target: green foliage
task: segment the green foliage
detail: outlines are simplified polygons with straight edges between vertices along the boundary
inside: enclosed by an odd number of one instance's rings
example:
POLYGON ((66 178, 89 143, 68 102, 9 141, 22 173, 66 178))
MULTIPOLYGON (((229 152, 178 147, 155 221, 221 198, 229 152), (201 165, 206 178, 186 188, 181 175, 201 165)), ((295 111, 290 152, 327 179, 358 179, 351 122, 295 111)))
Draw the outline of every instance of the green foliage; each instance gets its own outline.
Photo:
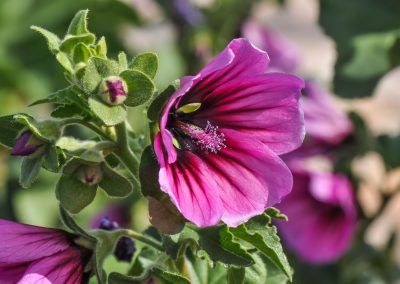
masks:
POLYGON ((109 166, 105 162, 102 167, 103 174, 103 178, 99 185, 110 197, 125 197, 129 195, 132 191, 132 185, 130 181, 115 171, 109 166))
POLYGON ((173 85, 169 85, 166 89, 153 99, 147 111, 147 115, 150 120, 153 121, 157 121, 164 107, 172 95, 177 89, 177 87, 173 85))
POLYGON ((136 69, 141 71, 153 79, 155 77, 158 67, 158 58, 156 54, 154 53, 149 52, 147 53, 142 53, 137 55, 132 61, 129 65, 129 69, 136 69))
POLYGON ((40 156, 26 157, 23 160, 21 166, 21 170, 19 182, 22 187, 25 188, 29 188, 36 181, 40 171, 42 163, 43 157, 41 154, 40 156))
POLYGON ((293 273, 286 256, 284 252, 278 236, 276 227, 270 225, 270 218, 266 218, 265 216, 260 216, 252 219, 247 223, 236 228, 231 228, 230 231, 234 236, 241 240, 245 241, 250 244, 257 249, 266 256, 277 266, 283 271, 290 280, 292 279, 292 275, 293 273))
POLYGON ((125 102, 126 105, 132 107, 137 106, 143 104, 150 99, 154 92, 155 87, 153 83, 149 77, 143 73, 137 70, 124 70, 120 75, 128 85, 128 91, 127 98, 125 102))
POLYGON ((74 177, 70 176, 63 175, 59 180, 56 187, 56 196, 62 206, 71 213, 76 214, 83 210, 83 209, 93 201, 96 195, 97 186, 90 186, 86 185, 74 177))
POLYGON ((0 117, 0 144, 1 144, 10 148, 11 148, 15 145, 16 139, 21 130, 25 127, 24 126, 23 124, 18 122, 15 120, 13 115, 9 115, 11 116, 6 116, 0 117))
POLYGON ((141 185, 142 194, 145 196, 151 196, 156 198, 160 198, 160 186, 158 182, 159 165, 156 159, 155 155, 151 146, 147 146, 143 152, 141 159, 140 165, 139 174, 141 185))
POLYGON ((396 61, 400 56, 399 50, 395 51, 396 42, 398 42, 400 26, 398 22, 398 15, 400 12, 400 3, 395 0, 378 1, 370 0, 357 0, 353 1, 339 0, 321 0, 319 21, 326 33, 334 39, 338 52, 338 59, 336 63, 334 83, 335 92, 340 96, 351 98, 352 97, 371 96, 378 80, 388 71, 392 68, 397 65, 396 61), (365 21, 372 16, 372 14, 374 19, 365 21))
POLYGON ((126 118, 127 113, 125 107, 122 105, 111 106, 106 104, 95 98, 90 98, 88 99, 89 103, 89 106, 92 112, 107 126, 113 126, 123 122, 126 118))

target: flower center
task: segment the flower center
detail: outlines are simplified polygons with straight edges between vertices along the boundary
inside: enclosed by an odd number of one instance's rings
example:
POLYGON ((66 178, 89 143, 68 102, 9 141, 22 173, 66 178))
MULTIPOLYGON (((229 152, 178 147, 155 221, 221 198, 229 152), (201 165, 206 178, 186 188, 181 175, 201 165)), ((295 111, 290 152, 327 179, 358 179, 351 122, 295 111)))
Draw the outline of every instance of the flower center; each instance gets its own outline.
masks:
POLYGON ((204 129, 200 127, 187 123, 177 120, 175 125, 183 134, 190 138, 190 143, 185 139, 178 142, 183 142, 184 150, 196 150, 192 148, 198 149, 206 153, 218 153, 221 149, 226 147, 224 134, 219 132, 217 126, 213 126, 208 120, 206 126, 204 129))

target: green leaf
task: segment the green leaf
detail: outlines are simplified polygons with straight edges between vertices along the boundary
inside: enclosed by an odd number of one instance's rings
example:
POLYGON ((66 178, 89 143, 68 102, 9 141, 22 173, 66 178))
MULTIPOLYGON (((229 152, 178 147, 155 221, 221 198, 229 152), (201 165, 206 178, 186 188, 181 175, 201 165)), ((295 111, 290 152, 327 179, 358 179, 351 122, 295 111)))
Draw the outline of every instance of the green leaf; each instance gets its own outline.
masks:
POLYGON ((62 52, 58 52, 56 55, 56 58, 58 62, 62 65, 62 67, 70 73, 72 74, 74 73, 74 69, 72 64, 66 53, 62 52))
POLYGON ((386 40, 381 37, 388 33, 398 30, 399 26, 398 16, 400 13, 400 2, 395 0, 382 1, 368 0, 355 0, 351 1, 343 0, 325 0, 320 2, 320 6, 319 21, 325 33, 335 41, 338 56, 335 68, 335 75, 333 84, 334 88, 334 92, 340 96, 350 98, 368 96, 372 95, 374 89, 378 81, 384 73, 390 70, 390 68, 385 70, 388 55, 382 51, 388 47, 386 40), (366 20, 373 14, 375 19, 371 21, 366 20), (361 42, 359 38, 366 37, 361 42), (379 38, 384 40, 379 44, 379 38), (360 74, 355 70, 360 70, 360 74), (369 37, 370 35, 376 38, 369 37))
POLYGON ((249 253, 237 242, 233 239, 233 235, 230 233, 226 227, 221 228, 219 227, 209 227, 211 228, 199 229, 198 231, 199 237, 199 244, 201 249, 205 250, 213 261, 219 261, 225 264, 240 266, 248 266, 253 264, 254 262, 249 253))
POLYGON ((59 168, 58 154, 57 151, 55 144, 52 143, 48 145, 43 158, 43 167, 49 171, 56 173, 58 172, 59 168))
POLYGON ((264 214, 265 215, 270 216, 268 217, 272 219, 288 221, 288 217, 280 212, 280 210, 276 208, 272 207, 271 207, 267 209, 264 214))
POLYGON ((22 162, 21 167, 21 171, 19 181, 22 187, 25 188, 29 188, 36 181, 40 171, 42 163, 43 157, 44 156, 36 156, 32 157, 25 157, 22 162))
POLYGON ((128 70, 121 72, 120 77, 124 79, 128 86, 128 92, 126 101, 124 103, 128 106, 134 107, 140 105, 144 103, 151 98, 154 92, 155 87, 152 81, 148 76, 141 72, 137 70, 128 70))
POLYGON ((101 37, 97 44, 96 43, 95 49, 98 57, 102 58, 107 59, 107 47, 105 37, 101 37))
POLYGON ((227 272, 225 267, 221 264, 217 263, 211 266, 207 260, 196 257, 191 254, 186 258, 185 267, 192 284, 217 284, 226 283, 226 276, 227 272))
POLYGON ((71 152, 86 150, 90 148, 92 148, 97 144, 95 141, 89 140, 79 140, 73 137, 63 136, 57 141, 56 146, 64 150, 71 152))
POLYGON ((191 284, 191 282, 185 277, 176 273, 164 270, 158 267, 155 267, 151 269, 151 272, 152 274, 157 276, 162 279, 171 283, 178 284, 191 284))
POLYGON ((156 121, 158 120, 160 116, 162 111, 167 103, 169 99, 172 95, 177 89, 174 85, 169 85, 165 90, 156 97, 154 99, 151 103, 148 109, 147 114, 148 118, 152 121, 156 121))
POLYGON ((88 186, 84 184, 72 176, 62 175, 57 184, 56 189, 56 197, 60 202, 62 206, 72 214, 76 214, 83 210, 87 206, 93 201, 96 195, 97 186, 88 186))
POLYGON ((73 50, 73 59, 75 63, 79 63, 82 62, 86 63, 90 57, 91 55, 90 49, 85 44, 81 42, 76 45, 73 50))
POLYGON ((11 148, 15 145, 17 136, 24 127, 24 125, 16 121, 15 120, 13 115, 9 115, 11 116, 6 116, 0 117, 0 144, 11 148))
POLYGON ((61 205, 60 208, 60 217, 64 225, 68 228, 73 232, 77 234, 86 238, 86 239, 95 240, 95 238, 90 235, 77 224, 73 218, 69 213, 69 212, 65 210, 61 205))
POLYGON ((284 252, 278 236, 276 227, 274 226, 265 225, 264 222, 259 222, 257 217, 252 219, 247 223, 236 228, 230 228, 229 231, 237 238, 243 240, 247 242, 253 246, 266 256, 278 267, 286 274, 290 281, 292 280, 292 270, 290 266, 287 258, 284 252))
POLYGON ((128 69, 128 66, 127 57, 126 53, 122 52, 121 51, 118 55, 119 69, 119 73, 120 73, 128 69))
POLYGON ((118 124, 122 122, 126 119, 127 113, 125 107, 122 105, 110 106, 102 102, 97 99, 92 98, 88 98, 90 99, 88 100, 90 108, 97 116, 106 126, 113 126, 118 124))
POLYGON ((141 159, 139 170, 139 175, 141 186, 141 191, 144 196, 151 196, 157 198, 159 198, 161 194, 160 186, 158 180, 159 165, 154 153, 152 146, 147 146, 143 152, 141 159))
POLYGON ((66 53, 68 54, 72 54, 73 50, 77 45, 82 43, 83 44, 89 45, 94 43, 95 41, 95 35, 91 33, 86 33, 88 34, 73 35, 69 35, 65 37, 61 43, 60 48, 61 51, 66 53))
POLYGON ((95 92, 99 84, 101 83, 102 79, 114 75, 118 75, 118 69, 119 67, 117 62, 111 60, 107 60, 99 57, 91 57, 88 61, 87 65, 83 72, 83 74, 80 78, 81 83, 83 88, 87 93, 91 93, 95 92))
POLYGON ((148 52, 146 53, 142 53, 137 55, 132 61, 129 65, 129 69, 136 69, 141 71, 153 79, 155 76, 157 72, 158 66, 158 58, 156 54, 154 53, 148 52))
POLYGON ((56 141, 61 135, 62 130, 58 121, 52 120, 37 121, 32 117, 28 115, 24 114, 17 114, 13 116, 15 120, 29 128, 36 136, 46 141, 56 141))
POLYGON ((105 163, 104 163, 102 167, 103 173, 103 178, 99 185, 109 196, 114 197, 125 197, 131 194, 133 187, 131 182, 126 178, 115 171, 111 168, 105 163))
POLYGON ((85 10, 81 10, 76 13, 70 24, 68 28, 68 32, 67 33, 71 35, 78 35, 82 34, 87 33, 89 32, 87 28, 87 17, 89 10, 87 9, 85 10))
POLYGON ((49 50, 54 54, 57 54, 59 50, 59 48, 61 41, 58 36, 51 32, 39 27, 35 26, 31 26, 30 28, 35 31, 40 33, 43 37, 44 36, 47 42, 49 50))
MULTIPOLYGON (((288 280, 285 274, 275 265, 268 260, 267 259, 263 259, 263 263, 266 268, 267 274, 267 278, 265 282, 265 283, 272 284, 287 284, 288 282, 288 280)), ((325 277, 327 276, 325 275, 324 275, 325 277)))
MULTIPOLYGON (((245 279, 245 272, 246 272, 244 267, 238 267, 240 268, 233 267, 229 267, 227 277, 228 284, 243 284, 245 279)), ((262 282, 258 282, 259 283, 264 283, 262 282)), ((254 283, 258 283, 256 282, 254 282, 254 283)))
MULTIPOLYGON (((264 283, 273 284, 267 280, 267 274, 269 274, 269 272, 266 267, 265 262, 258 254, 252 254, 253 259, 255 262, 252 266, 248 267, 245 268, 245 274, 244 283, 247 284, 260 283, 264 283)), ((281 276, 283 276, 285 280, 287 279, 285 275, 281 272, 281 276)), ((279 269, 274 266, 274 269, 277 270, 279 269)), ((268 259, 267 262, 269 262, 268 259)))

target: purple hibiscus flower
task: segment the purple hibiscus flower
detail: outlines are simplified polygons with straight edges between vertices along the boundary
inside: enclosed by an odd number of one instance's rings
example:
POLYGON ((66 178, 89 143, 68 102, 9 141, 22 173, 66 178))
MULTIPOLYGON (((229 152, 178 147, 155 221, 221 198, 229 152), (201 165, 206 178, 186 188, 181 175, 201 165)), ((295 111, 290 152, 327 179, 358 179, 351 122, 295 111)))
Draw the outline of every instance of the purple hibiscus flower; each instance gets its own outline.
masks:
POLYGON ((299 62, 299 56, 298 52, 293 45, 284 38, 277 33, 273 31, 268 29, 256 21, 252 20, 249 20, 242 25, 242 33, 243 37, 247 38, 259 48, 266 51, 270 55, 271 61, 270 68, 287 71, 292 71, 298 66, 299 62))
POLYGON ((236 226, 261 213, 268 207, 277 203, 292 190, 292 174, 279 156, 295 149, 301 144, 304 137, 303 117, 299 105, 300 90, 304 85, 303 80, 293 75, 277 73, 265 73, 269 63, 268 54, 253 46, 247 39, 235 39, 217 56, 195 76, 182 77, 181 86, 171 97, 162 113, 160 120, 160 130, 155 137, 154 149, 160 164, 159 180, 162 190, 167 193, 185 218, 201 227, 215 225, 221 220, 230 226, 236 226))
POLYGON ((67 283, 76 284, 88 283, 90 272, 85 272, 85 266, 89 262, 92 252, 89 250, 76 245, 73 241, 75 236, 64 231, 55 229, 51 229, 16 223, 4 220, 0 220, 0 279, 2 284, 20 284, 24 283, 61 284, 67 283))
POLYGON ((321 264, 332 262, 338 259, 347 250, 351 243, 356 228, 357 214, 352 186, 348 179, 344 175, 329 173, 319 173, 303 169, 297 167, 296 169, 292 168, 294 179, 293 190, 289 196, 284 199, 282 203, 277 206, 289 218, 289 222, 278 222, 280 233, 283 238, 291 249, 301 258, 308 263, 321 264))
POLYGON ((301 98, 301 105, 304 111, 304 116, 307 135, 317 142, 328 145, 337 145, 350 135, 353 129, 352 124, 350 120, 344 111, 337 107, 333 99, 333 96, 327 92, 324 88, 315 82, 310 80, 306 80, 306 85, 302 92, 304 94, 301 98))

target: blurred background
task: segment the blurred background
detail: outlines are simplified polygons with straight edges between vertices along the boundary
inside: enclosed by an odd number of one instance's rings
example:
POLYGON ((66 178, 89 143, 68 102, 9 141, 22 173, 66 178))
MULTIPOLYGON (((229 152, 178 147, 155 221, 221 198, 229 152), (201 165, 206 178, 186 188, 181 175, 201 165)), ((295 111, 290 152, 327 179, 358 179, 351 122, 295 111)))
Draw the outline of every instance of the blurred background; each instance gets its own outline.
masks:
MULTIPOLYGON (((89 8, 89 30, 108 39, 108 57, 115 57, 122 49, 131 57, 140 52, 153 51, 159 55, 160 68, 155 79, 159 92, 174 80, 186 74, 194 74, 235 37, 247 37, 260 48, 268 51, 271 58, 271 71, 287 71, 315 81, 330 97, 327 112, 343 113, 353 126, 340 141, 323 147, 330 164, 329 169, 317 162, 312 171, 344 174, 350 183, 357 213, 357 219, 346 248, 333 258, 322 262, 309 261, 287 246, 295 272, 295 283, 400 283, 400 194, 400 68, 400 0, 245 0, 0 0, 0 116, 26 111, 38 118, 49 117, 51 106, 27 107, 33 102, 67 86, 61 69, 50 54, 42 37, 28 28, 32 25, 41 26, 60 35, 64 34, 69 22, 78 10, 89 8)), ((43 226, 59 226, 57 202, 54 195, 54 189, 58 176, 44 171, 31 189, 23 190, 18 183, 20 161, 16 158, 10 158, 8 150, 0 148, 0 217, 43 226)), ((147 204, 135 194, 123 203, 115 203, 98 194, 95 201, 78 216, 82 225, 96 227, 100 216, 115 216, 123 224, 141 230, 148 228, 147 204)), ((144 128, 144 108, 130 109, 130 122, 135 130, 140 131, 144 128)), ((330 127, 338 118, 322 112, 314 120, 327 120, 330 127)), ((126 269, 111 258, 109 265, 114 271, 126 269)), ((84 137, 88 134, 71 127, 68 134, 84 137)), ((306 116, 316 114, 311 110, 305 109, 306 116)), ((311 249, 316 255, 320 253, 317 246, 311 249)), ((317 239, 324 241, 323 235, 317 239)))

